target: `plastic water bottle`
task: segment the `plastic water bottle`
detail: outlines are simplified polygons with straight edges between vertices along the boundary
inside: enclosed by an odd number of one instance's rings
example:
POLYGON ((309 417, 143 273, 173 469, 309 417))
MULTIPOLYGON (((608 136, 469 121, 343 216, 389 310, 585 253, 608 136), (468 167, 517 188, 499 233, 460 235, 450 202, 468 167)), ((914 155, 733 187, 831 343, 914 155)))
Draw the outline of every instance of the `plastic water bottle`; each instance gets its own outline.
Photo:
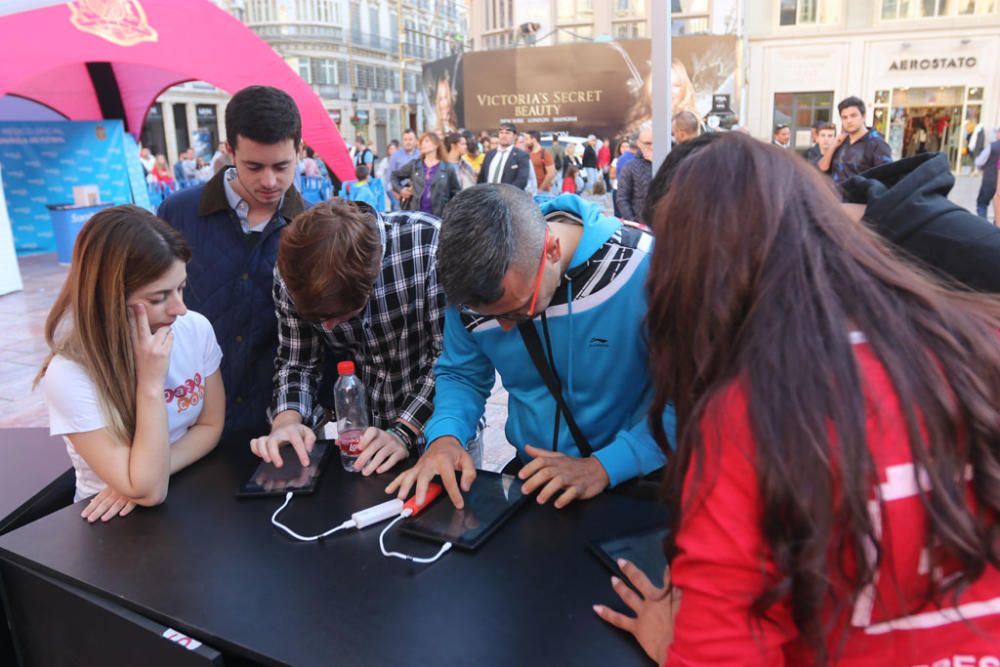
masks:
POLYGON ((360 440, 369 423, 366 392, 364 386, 355 375, 355 364, 351 361, 338 362, 337 368, 339 377, 334 387, 334 397, 336 414, 338 421, 338 444, 343 469, 355 473, 354 463, 360 454, 360 440))

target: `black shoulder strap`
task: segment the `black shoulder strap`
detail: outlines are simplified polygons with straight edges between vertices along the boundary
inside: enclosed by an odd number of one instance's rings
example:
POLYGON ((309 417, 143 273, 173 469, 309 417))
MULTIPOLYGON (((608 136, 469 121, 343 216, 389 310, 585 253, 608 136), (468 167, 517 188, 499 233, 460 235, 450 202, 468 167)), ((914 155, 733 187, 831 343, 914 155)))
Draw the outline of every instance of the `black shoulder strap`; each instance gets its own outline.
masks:
POLYGON ((565 416, 567 425, 580 451, 586 457, 593 455, 593 449, 588 440, 575 421, 571 412, 562 395, 561 384, 545 357, 540 338, 532 321, 526 321, 518 325, 521 336, 534 364, 550 392, 556 401, 559 409, 565 416))

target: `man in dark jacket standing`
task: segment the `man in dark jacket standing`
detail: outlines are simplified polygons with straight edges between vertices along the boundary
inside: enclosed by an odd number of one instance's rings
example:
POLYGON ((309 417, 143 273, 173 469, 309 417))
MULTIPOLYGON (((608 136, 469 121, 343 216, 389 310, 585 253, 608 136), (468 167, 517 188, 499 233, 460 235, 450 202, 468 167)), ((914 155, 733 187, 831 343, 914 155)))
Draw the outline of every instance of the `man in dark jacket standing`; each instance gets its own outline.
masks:
POLYGON ((644 209, 647 193, 652 176, 652 166, 651 162, 653 150, 651 123, 647 122, 641 126, 636 143, 639 149, 635 157, 629 161, 618 173, 618 188, 616 198, 619 214, 623 219, 631 221, 640 221, 640 217, 644 209))
POLYGON ((1000 230, 947 198, 955 182, 947 157, 941 153, 925 153, 867 171, 846 181, 842 186, 846 204, 864 205, 863 220, 880 235, 941 275, 947 276, 975 290, 1000 293, 1000 230))
MULTIPOLYGON (((997 191, 998 167, 1000 160, 1000 127, 997 127, 994 134, 995 141, 984 147, 975 160, 975 166, 982 171, 982 182, 977 198, 977 214, 984 219, 988 219, 987 214, 989 205, 997 191)), ((998 213, 995 209, 994 216, 998 218, 998 213)))
POLYGON ((301 118, 292 97, 273 87, 252 86, 237 92, 226 107, 227 147, 235 166, 224 169, 205 185, 177 192, 162 203, 157 214, 184 235, 192 251, 185 297, 186 305, 210 319, 223 352, 222 376, 226 392, 226 430, 267 432, 267 410, 272 394, 273 364, 278 341, 272 287, 280 230, 305 208, 293 184, 301 135, 301 118))
POLYGON ((823 154, 817 165, 821 171, 829 173, 834 182, 839 184, 844 182, 851 177, 876 167, 892 162, 891 148, 876 130, 865 125, 865 104, 861 99, 853 96, 844 99, 837 105, 842 125, 842 133, 837 137, 831 150, 823 154))
POLYGON ((592 191, 594 184, 597 180, 599 174, 597 164, 597 137, 591 133, 587 138, 584 148, 582 159, 582 165, 586 175, 586 181, 585 190, 589 192, 592 191))
POLYGON ((489 151, 485 157, 478 176, 478 183, 507 183, 524 190, 527 186, 529 176, 532 172, 530 157, 526 152, 519 149, 514 146, 517 134, 516 126, 511 123, 501 123, 498 135, 498 147, 489 151))

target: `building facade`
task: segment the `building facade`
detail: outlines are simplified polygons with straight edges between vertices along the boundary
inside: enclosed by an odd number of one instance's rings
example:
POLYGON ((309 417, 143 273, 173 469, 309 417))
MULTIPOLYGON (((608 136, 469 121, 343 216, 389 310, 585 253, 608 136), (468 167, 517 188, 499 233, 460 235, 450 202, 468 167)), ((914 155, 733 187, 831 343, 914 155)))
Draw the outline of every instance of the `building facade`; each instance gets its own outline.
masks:
POLYGON ((179 154, 191 147, 196 147, 202 157, 209 156, 214 152, 219 141, 225 141, 225 107, 229 99, 229 95, 211 85, 201 82, 188 82, 169 89, 159 96, 147 114, 140 138, 140 144, 149 149, 155 155, 162 153, 173 165, 179 154))
MULTIPOLYGON (((652 0, 471 0, 469 14, 470 45, 475 51, 531 45, 548 46, 610 38, 620 40, 650 37, 653 33, 651 18, 652 0)), ((740 8, 740 0, 670 0, 673 11, 673 35, 704 34, 735 34, 740 8)))
POLYGON ((966 141, 978 122, 989 128, 1000 123, 1000 3, 993 0, 764 0, 747 17, 749 62, 748 125, 754 136, 769 137, 775 124, 790 124, 795 147, 801 151, 809 146, 809 128, 814 120, 832 120, 839 126, 836 109, 838 101, 853 94, 866 102, 868 121, 886 137, 896 159, 924 150, 946 152, 956 172, 972 169, 966 141))
MULTIPOLYGON (((215 0, 216 4, 239 19, 271 45, 318 94, 346 142, 352 144, 356 136, 363 136, 381 156, 389 140, 400 136, 403 127, 423 128, 419 99, 422 63, 447 56, 462 46, 467 30, 466 0, 257 0, 215 0)), ((191 144, 201 145, 206 128, 212 127, 212 139, 225 139, 224 110, 229 95, 203 83, 174 87, 161 96, 147 118, 143 134, 143 144, 166 155, 171 162, 191 144), (212 118, 208 106, 216 107, 212 118)))

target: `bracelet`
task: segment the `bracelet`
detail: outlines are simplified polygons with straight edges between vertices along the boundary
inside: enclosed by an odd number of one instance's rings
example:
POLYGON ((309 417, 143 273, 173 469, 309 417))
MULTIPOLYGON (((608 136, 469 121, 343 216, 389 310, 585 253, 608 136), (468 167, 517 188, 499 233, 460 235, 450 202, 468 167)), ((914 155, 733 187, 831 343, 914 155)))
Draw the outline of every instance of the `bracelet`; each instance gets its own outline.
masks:
POLYGON ((394 426, 407 435, 410 442, 416 445, 420 438, 419 434, 406 424, 400 421, 394 422, 394 426))
POLYGON ((410 436, 411 435, 397 423, 390 427, 387 432, 393 435, 399 439, 408 453, 413 451, 415 442, 410 436))

